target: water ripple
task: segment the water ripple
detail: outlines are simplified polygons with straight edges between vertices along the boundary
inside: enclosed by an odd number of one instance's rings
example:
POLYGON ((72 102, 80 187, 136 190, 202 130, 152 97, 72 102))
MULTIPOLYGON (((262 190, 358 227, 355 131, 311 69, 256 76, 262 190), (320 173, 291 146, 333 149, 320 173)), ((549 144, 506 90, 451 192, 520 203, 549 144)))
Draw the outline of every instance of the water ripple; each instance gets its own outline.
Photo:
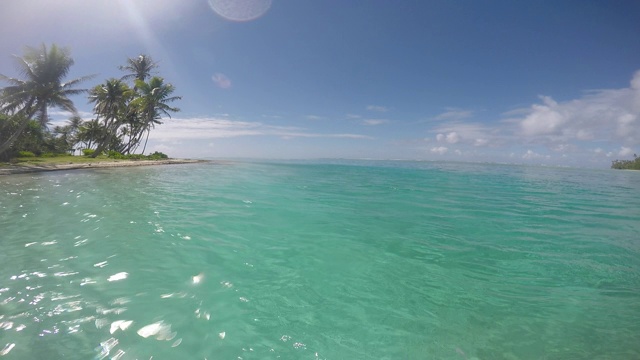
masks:
POLYGON ((433 163, 360 163, 350 164, 249 164, 160 167, 17 176, 2 180, 0 223, 3 245, 0 261, 0 355, 16 358, 78 358, 118 359, 229 358, 257 359, 294 358, 351 358, 535 359, 640 358, 637 336, 640 322, 640 198, 628 195, 640 191, 640 178, 630 173, 500 166, 433 163))

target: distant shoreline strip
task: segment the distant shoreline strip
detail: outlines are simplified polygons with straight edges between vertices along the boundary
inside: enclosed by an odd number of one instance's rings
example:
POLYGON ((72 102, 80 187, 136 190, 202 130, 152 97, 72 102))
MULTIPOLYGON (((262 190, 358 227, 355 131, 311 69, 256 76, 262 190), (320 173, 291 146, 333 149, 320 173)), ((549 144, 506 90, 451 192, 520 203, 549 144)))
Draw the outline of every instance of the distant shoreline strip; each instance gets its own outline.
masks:
POLYGON ((181 164, 204 163, 210 163, 215 161, 209 160, 183 159, 164 159, 160 160, 133 160, 111 161, 102 161, 94 162, 65 164, 25 165, 14 165, 4 168, 0 168, 0 175, 6 175, 32 173, 68 170, 88 169, 111 168, 142 166, 164 165, 181 164))

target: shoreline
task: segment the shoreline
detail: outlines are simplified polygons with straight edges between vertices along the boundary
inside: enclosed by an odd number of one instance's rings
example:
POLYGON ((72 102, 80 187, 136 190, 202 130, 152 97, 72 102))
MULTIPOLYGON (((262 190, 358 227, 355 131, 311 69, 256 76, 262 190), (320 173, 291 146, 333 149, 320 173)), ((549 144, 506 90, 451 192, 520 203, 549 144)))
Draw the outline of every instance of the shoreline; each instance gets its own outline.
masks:
POLYGON ((35 164, 13 165, 6 167, 0 167, 0 176, 7 175, 33 173, 69 170, 92 169, 126 167, 164 165, 181 164, 204 163, 213 162, 210 160, 184 159, 162 159, 160 160, 124 160, 100 161, 81 163, 53 164, 45 164, 39 165, 35 164))

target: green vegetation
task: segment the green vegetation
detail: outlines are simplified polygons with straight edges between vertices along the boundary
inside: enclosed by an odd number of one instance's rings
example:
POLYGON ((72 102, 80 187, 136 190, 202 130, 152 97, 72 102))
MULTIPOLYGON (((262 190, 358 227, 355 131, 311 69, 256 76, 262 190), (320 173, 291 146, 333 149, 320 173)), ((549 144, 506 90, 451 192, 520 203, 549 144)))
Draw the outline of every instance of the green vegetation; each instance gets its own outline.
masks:
POLYGON ((162 118, 180 110, 168 104, 181 98, 173 95, 175 88, 161 77, 152 75, 158 66, 147 54, 127 59, 126 65, 118 67, 127 73, 120 79, 110 79, 88 90, 74 88, 77 84, 94 76, 87 76, 69 81, 64 80, 74 62, 67 48, 61 48, 54 44, 48 48, 44 45, 38 48, 27 47, 22 57, 15 57, 22 79, 0 75, 0 80, 10 85, 0 89, 0 161, 18 160, 37 157, 42 158, 66 157, 79 151, 86 157, 98 158, 108 153, 110 159, 164 159, 167 155, 157 152, 147 156, 135 153, 143 142, 142 153, 145 151, 150 131, 161 123, 162 118), (88 93, 88 101, 93 104, 94 119, 81 119, 69 96, 88 93), (49 128, 49 108, 57 108, 72 113, 66 125, 49 128))
POLYGON ((0 169, 9 166, 10 164, 30 167, 34 166, 41 167, 51 167, 60 165, 81 164, 113 163, 130 161, 135 160, 145 161, 150 160, 163 160, 152 154, 146 156, 138 154, 134 154, 130 155, 125 158, 112 158, 105 155, 101 155, 95 158, 83 156, 78 156, 59 154, 53 157, 46 157, 42 156, 38 157, 20 157, 12 158, 10 163, 0 163, 0 169))
POLYGON ((141 154, 127 154, 125 155, 115 151, 109 151, 108 158, 116 159, 133 160, 157 160, 168 159, 168 156, 165 154, 157 151, 153 153, 146 156, 141 154))
POLYGON ((632 160, 616 160, 612 161, 611 169, 615 169, 636 170, 640 170, 640 159, 635 153, 634 155, 634 159, 632 160))
POLYGON ((29 151, 19 151, 18 154, 19 157, 34 157, 36 156, 33 152, 29 151))
MULTIPOLYGON (((20 73, 24 75, 25 79, 12 78, 0 74, 0 80, 11 84, 1 90, 0 97, 0 113, 9 116, 3 119, 2 130, 3 138, 0 144, 0 156, 11 148, 15 151, 31 149, 13 147, 25 130, 30 127, 34 127, 34 120, 42 130, 47 130, 47 123, 49 122, 48 111, 50 107, 57 108, 77 114, 77 110, 68 96, 80 94, 83 90, 74 89, 74 86, 91 77, 84 77, 69 81, 63 82, 74 62, 70 56, 68 49, 58 47, 54 44, 48 49, 44 44, 39 48, 26 47, 24 57, 15 57, 20 73), (11 127, 11 132, 7 131, 4 127, 11 127)), ((40 137, 39 142, 45 142, 44 133, 35 134, 40 137)), ((49 141, 48 148, 52 145, 49 141)))
POLYGON ((91 157, 95 152, 95 150, 93 149, 83 149, 82 151, 84 156, 89 157, 91 157))

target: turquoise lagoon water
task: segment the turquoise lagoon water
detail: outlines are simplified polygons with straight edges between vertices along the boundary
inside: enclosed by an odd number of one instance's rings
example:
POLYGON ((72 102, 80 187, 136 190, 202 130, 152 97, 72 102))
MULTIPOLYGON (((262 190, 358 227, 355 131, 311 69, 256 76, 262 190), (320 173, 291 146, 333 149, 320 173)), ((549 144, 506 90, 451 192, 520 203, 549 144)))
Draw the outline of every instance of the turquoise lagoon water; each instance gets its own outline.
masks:
POLYGON ((640 359, 640 172, 491 165, 414 162, 342 162, 202 164, 0 176, 0 358, 15 359, 562 359, 640 359))

